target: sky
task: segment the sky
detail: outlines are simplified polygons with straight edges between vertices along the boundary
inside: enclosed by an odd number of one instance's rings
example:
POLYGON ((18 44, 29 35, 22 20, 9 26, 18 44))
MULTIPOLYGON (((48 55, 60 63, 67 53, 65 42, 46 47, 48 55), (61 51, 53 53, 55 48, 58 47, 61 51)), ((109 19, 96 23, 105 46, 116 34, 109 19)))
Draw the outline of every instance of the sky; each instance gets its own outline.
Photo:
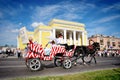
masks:
POLYGON ((26 26, 27 30, 32 31, 34 30, 37 25, 41 24, 48 25, 51 20, 55 18, 56 19, 66 20, 76 22, 85 24, 85 27, 88 33, 88 37, 92 36, 90 35, 101 34, 109 36, 115 36, 119 38, 120 38, 120 0, 0 0, 0 46, 7 45, 5 44, 12 45, 17 45, 17 37, 19 33, 19 29, 23 27, 24 26, 26 26))

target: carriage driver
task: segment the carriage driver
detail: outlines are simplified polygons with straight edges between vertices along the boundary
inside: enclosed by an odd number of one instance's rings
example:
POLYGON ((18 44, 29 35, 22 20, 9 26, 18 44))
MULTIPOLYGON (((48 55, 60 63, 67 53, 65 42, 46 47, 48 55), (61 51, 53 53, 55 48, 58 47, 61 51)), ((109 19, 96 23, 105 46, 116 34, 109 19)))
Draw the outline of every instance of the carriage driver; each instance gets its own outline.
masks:
POLYGON ((56 41, 57 41, 56 44, 58 45, 63 44, 63 37, 62 33, 59 33, 58 37, 56 41))
POLYGON ((95 42, 91 39, 89 41, 89 46, 88 47, 91 51, 93 48, 92 44, 95 42))

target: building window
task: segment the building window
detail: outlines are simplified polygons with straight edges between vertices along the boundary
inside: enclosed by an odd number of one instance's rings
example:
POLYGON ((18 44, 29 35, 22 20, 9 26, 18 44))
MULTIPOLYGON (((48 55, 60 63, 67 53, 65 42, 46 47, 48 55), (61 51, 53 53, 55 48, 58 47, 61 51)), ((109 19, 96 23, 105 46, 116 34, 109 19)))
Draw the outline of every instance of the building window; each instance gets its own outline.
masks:
POLYGON ((110 46, 110 42, 108 40, 107 45, 108 49, 110 46))
POLYGON ((104 45, 104 41, 102 40, 100 40, 100 45, 104 45))
POLYGON ((79 33, 77 31, 76 34, 76 40, 78 40, 79 33))
POLYGON ((112 42, 112 45, 115 46, 116 46, 115 42, 112 42))
POLYGON ((120 42, 118 42, 118 47, 120 47, 120 42))
POLYGON ((67 32, 67 39, 71 38, 70 37, 70 36, 67 32))

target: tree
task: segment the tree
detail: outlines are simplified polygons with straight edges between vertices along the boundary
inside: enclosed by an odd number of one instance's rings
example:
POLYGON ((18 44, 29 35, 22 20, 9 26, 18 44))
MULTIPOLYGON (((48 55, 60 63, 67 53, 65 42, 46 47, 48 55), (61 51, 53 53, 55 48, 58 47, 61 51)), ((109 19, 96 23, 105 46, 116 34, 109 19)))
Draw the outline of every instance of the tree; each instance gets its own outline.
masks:
POLYGON ((9 45, 7 44, 5 44, 5 47, 9 47, 9 45))

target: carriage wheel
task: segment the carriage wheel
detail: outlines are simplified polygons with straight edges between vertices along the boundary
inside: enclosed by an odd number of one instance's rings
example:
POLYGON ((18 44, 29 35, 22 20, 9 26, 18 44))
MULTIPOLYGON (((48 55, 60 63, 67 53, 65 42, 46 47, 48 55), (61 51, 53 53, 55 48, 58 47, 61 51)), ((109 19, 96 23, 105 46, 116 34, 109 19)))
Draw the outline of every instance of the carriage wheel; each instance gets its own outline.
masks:
POLYGON ((28 64, 30 70, 33 71, 37 71, 41 69, 42 65, 40 60, 35 58, 36 59, 29 59, 27 64, 28 64))
POLYGON ((63 63, 63 68, 68 69, 72 67, 72 63, 70 59, 68 59, 68 58, 64 60, 63 63))
POLYGON ((60 58, 55 58, 54 61, 55 66, 57 66, 57 67, 62 65, 62 62, 60 58))
POLYGON ((86 63, 90 62, 92 57, 91 56, 90 54, 86 56, 84 56, 84 60, 86 63))

